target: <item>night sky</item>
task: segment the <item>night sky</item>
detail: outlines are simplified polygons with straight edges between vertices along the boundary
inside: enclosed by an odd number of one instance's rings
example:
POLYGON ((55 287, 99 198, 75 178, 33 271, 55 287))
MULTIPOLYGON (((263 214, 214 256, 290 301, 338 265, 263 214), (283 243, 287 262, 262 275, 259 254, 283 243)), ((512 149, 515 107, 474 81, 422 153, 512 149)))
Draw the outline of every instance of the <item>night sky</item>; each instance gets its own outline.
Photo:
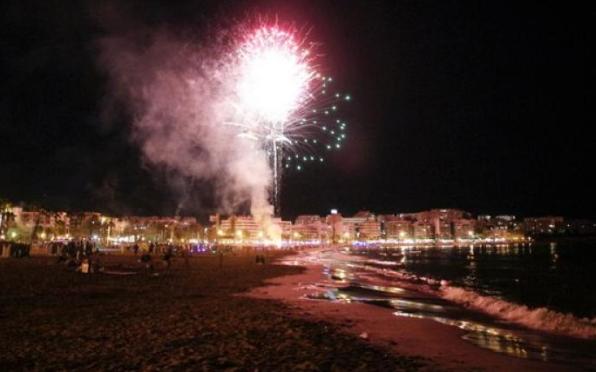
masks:
MULTIPOLYGON (((288 218, 303 213, 325 213, 333 207, 348 215, 362 208, 384 213, 413 212, 430 208, 461 208, 477 213, 512 213, 524 216, 554 214, 576 217, 596 217, 594 137, 589 134, 594 121, 594 28, 596 11, 562 2, 522 2, 438 1, 386 1, 144 1, 119 3, 52 1, 42 2, 10 1, 0 6, 0 198, 31 203, 55 210, 95 210, 115 214, 175 214, 181 204, 178 189, 173 187, 167 170, 148 167, 130 136, 130 119, 125 108, 111 104, 106 74, 98 67, 98 39, 136 28, 164 29, 199 38, 202 32, 223 19, 240 19, 261 14, 312 29, 310 38, 322 43, 320 66, 354 97, 347 113, 349 128, 346 148, 332 156, 324 166, 311 166, 300 172, 288 173, 284 180, 283 215, 288 218)), ((178 212, 206 216, 214 206, 209 201, 213 186, 195 181, 192 193, 178 212)))

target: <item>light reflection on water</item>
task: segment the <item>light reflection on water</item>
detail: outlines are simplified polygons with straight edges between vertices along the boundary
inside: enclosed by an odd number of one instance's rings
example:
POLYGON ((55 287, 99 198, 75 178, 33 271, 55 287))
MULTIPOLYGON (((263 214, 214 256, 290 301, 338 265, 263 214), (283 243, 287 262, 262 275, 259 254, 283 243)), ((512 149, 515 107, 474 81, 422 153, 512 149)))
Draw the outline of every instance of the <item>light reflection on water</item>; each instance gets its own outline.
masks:
MULTIPOLYGON (((556 336, 534 331, 499 321, 486 315, 474 312, 428 293, 420 292, 408 287, 403 287, 397 279, 383 277, 383 269, 374 272, 379 281, 367 271, 373 266, 383 268, 385 265, 365 260, 353 261, 346 260, 345 257, 318 257, 319 263, 324 262, 324 274, 334 283, 335 287, 324 286, 324 290, 306 297, 313 299, 336 301, 347 303, 360 302, 388 308, 397 316, 431 319, 440 323, 456 327, 464 331, 463 339, 485 349, 515 357, 592 368, 596 368, 596 342, 556 336)), ((470 260, 467 280, 474 281, 474 248, 470 247, 467 258, 470 260)), ((498 254, 507 248, 499 247, 491 252, 498 254)), ((391 259, 392 264, 399 265, 399 261, 391 259)))
POLYGON ((445 280, 456 286, 472 290, 481 294, 501 297, 509 301, 530 306, 534 308, 545 307, 561 313, 569 313, 581 318, 596 318, 596 270, 592 269, 591 263, 596 262, 596 240, 551 242, 547 243, 483 245, 473 245, 454 247, 429 247, 357 246, 343 248, 345 253, 367 258, 369 265, 392 268, 403 272, 445 280), (378 259, 395 262, 394 266, 381 266, 373 262, 378 259))

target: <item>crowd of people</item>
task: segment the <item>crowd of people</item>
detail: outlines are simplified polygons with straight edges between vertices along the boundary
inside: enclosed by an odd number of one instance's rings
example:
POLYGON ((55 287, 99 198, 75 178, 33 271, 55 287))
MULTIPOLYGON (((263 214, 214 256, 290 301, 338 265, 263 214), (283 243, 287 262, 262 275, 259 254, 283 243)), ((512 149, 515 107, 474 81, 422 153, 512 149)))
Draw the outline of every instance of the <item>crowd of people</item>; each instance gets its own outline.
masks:
POLYGON ((153 271, 154 269, 152 254, 161 254, 162 261, 168 270, 171 266, 171 261, 175 253, 185 258, 185 261, 188 265, 188 259, 189 249, 184 246, 175 246, 170 244, 162 245, 151 243, 146 250, 141 250, 138 244, 132 245, 132 250, 136 256, 141 251, 140 261, 145 267, 146 271, 153 271))
MULTIPOLYGON (((217 253, 222 261, 224 255, 238 253, 232 246, 208 244, 190 245, 192 244, 150 243, 141 242, 125 246, 115 246, 105 247, 92 240, 82 239, 78 240, 74 239, 69 241, 58 241, 43 243, 41 246, 46 253, 56 257, 56 263, 65 265, 67 269, 87 274, 102 272, 107 273, 118 272, 118 268, 106 268, 101 263, 101 258, 106 252, 117 251, 126 254, 134 255, 138 264, 137 268, 126 268, 136 273, 140 269, 150 273, 154 273, 157 265, 166 270, 170 270, 174 257, 182 258, 187 266, 191 256, 196 253, 217 253)), ((0 242, 0 249, 6 257, 28 257, 32 245, 10 242, 0 242)), ((263 250, 254 249, 257 264, 265 264, 265 255, 263 250)), ((246 248, 246 254, 250 254, 250 250, 246 248)))
POLYGON ((22 243, 11 242, 7 241, 0 241, 0 256, 5 258, 10 257, 20 258, 24 257, 28 257, 30 254, 30 245, 22 243))
POLYGON ((57 256, 57 263, 63 263, 67 268, 79 271, 83 273, 92 273, 100 271, 101 266, 99 256, 100 256, 98 247, 92 241, 77 240, 79 241, 72 240, 66 243, 59 242, 49 243, 48 251, 57 256))

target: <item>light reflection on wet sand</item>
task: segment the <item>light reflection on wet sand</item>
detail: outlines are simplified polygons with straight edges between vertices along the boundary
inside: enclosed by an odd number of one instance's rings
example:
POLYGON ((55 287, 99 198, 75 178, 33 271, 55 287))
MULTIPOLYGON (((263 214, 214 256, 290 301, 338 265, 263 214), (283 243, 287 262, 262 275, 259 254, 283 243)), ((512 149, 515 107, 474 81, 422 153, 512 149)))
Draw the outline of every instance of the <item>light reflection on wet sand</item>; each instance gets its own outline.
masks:
POLYGON ((306 297, 311 299, 337 301, 346 303, 361 302, 388 308, 397 316, 431 319, 440 323, 456 327, 464 331, 463 339, 485 349, 515 357, 592 368, 596 368, 596 342, 556 336, 525 329, 512 324, 504 323, 485 315, 474 312, 428 293, 420 292, 401 286, 397 279, 383 277, 382 272, 377 271, 371 276, 367 270, 369 263, 365 260, 351 261, 344 256, 328 256, 319 254, 316 262, 324 264, 324 273, 330 282, 316 284, 318 291, 306 297), (396 285, 386 285, 389 282, 396 285))

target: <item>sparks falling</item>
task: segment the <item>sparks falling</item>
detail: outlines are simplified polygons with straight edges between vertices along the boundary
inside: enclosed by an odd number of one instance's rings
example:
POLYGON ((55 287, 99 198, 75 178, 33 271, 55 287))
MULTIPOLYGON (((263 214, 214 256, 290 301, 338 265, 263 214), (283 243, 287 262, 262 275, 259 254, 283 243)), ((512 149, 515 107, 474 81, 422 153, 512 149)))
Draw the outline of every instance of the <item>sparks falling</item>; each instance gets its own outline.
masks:
POLYGON ((338 117, 341 104, 351 100, 352 96, 332 90, 333 79, 322 75, 317 70, 310 44, 300 38, 297 32, 284 30, 277 26, 261 26, 243 38, 235 52, 237 61, 236 106, 237 113, 236 118, 231 124, 239 129, 239 135, 253 140, 269 154, 272 175, 271 198, 276 216, 280 211, 280 193, 283 168, 301 171, 308 162, 323 163, 325 152, 340 149, 346 138, 346 122, 338 117))

